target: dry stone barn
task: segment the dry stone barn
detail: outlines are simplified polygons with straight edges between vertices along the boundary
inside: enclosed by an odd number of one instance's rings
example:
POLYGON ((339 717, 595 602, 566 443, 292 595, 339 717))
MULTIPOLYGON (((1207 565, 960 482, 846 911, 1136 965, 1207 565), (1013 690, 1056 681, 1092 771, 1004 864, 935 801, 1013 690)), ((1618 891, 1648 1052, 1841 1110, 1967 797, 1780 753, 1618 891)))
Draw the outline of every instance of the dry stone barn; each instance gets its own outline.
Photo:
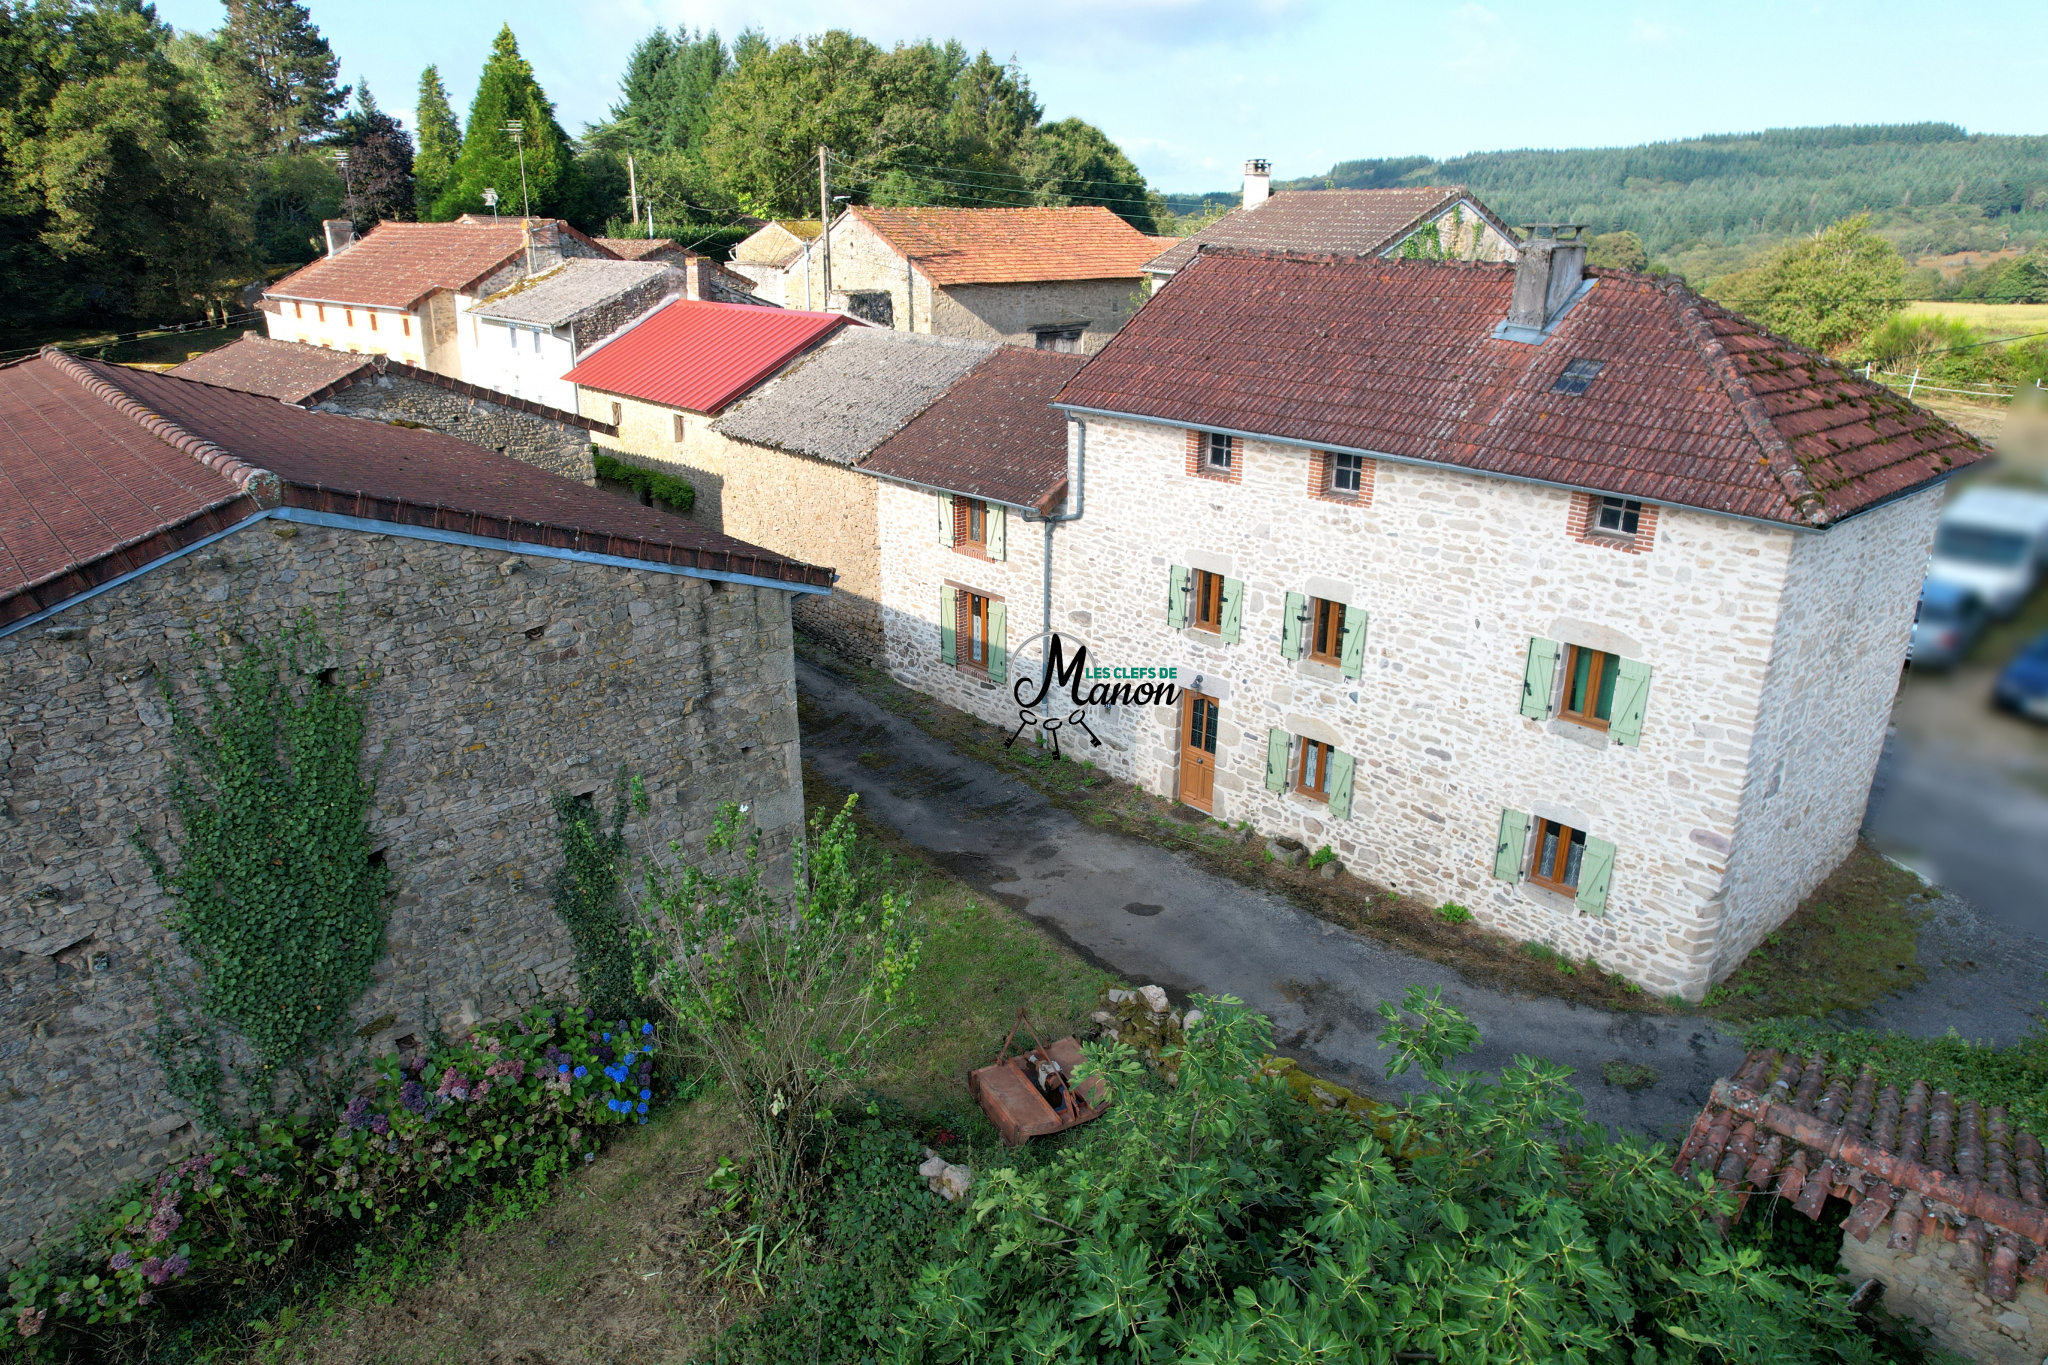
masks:
POLYGON ((17 1256, 43 1228, 177 1151, 192 1134, 142 1041, 154 1017, 148 981, 154 964, 178 961, 160 892, 129 836, 165 847, 172 722, 159 688, 191 711, 236 637, 266 638, 309 613, 336 653, 336 684, 368 668, 369 746, 382 753, 369 839, 395 875, 386 949, 355 1015, 374 1051, 437 1020, 451 1029, 570 986, 568 940, 545 895, 560 858, 550 795, 598 791, 622 765, 644 777, 652 808, 630 830, 643 849, 699 848, 721 801, 746 802, 773 856, 785 856, 803 815, 789 614, 791 597, 828 591, 830 574, 436 433, 298 410, 268 398, 49 353, 0 370, 0 486, 13 513, 0 528, 0 1045, 0 1247, 17 1256))

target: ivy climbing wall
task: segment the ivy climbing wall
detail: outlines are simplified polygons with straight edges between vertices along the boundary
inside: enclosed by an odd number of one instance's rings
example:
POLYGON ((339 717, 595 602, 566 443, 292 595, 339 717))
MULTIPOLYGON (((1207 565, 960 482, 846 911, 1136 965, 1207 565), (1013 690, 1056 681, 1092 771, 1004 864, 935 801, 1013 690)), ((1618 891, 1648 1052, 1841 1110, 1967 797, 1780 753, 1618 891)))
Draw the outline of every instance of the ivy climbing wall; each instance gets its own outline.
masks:
POLYGON ((372 850, 391 870, 388 937, 354 1024, 373 1053, 436 1025, 450 1032, 570 987, 570 941, 549 903, 549 883, 562 859, 550 795, 605 792, 620 764, 643 776, 651 807, 626 827, 633 848, 666 857, 670 840, 697 853, 722 801, 747 802, 774 859, 785 860, 802 812, 788 593, 778 590, 444 545, 406 538, 263 522, 0 642, 0 1254, 17 1255, 74 1202, 89 1202, 181 1150, 194 1136, 143 1039, 153 1020, 149 964, 178 960, 162 917, 170 906, 129 837, 169 850, 171 727, 159 680, 196 716, 201 682, 240 652, 234 637, 271 638, 310 608, 345 681, 369 664, 368 751, 378 779, 370 817, 372 850))

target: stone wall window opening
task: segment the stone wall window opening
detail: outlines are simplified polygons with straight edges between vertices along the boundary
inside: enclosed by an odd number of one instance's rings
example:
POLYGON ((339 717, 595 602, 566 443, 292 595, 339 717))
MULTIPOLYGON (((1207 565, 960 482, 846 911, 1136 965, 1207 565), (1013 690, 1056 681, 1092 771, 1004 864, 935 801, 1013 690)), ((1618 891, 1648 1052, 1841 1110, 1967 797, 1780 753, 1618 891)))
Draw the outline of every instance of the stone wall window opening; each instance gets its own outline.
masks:
POLYGON ((1632 539, 1638 533, 1643 505, 1639 500, 1602 496, 1596 502, 1594 523, 1591 529, 1597 534, 1632 539))
POLYGON ((410 324, 411 320, 410 314, 402 315, 402 335, 410 338, 411 334, 410 324))
POLYGON ((1616 655, 1577 645, 1567 645, 1558 712, 1560 718, 1585 727, 1604 731, 1609 729, 1613 714, 1613 703, 1620 662, 1616 655))
POLYGON ((345 320, 345 328, 353 329, 353 308, 344 308, 345 320))
POLYGON ((990 623, 992 599, 987 596, 971 592, 962 592, 957 595, 959 603, 958 639, 960 643, 958 662, 965 667, 988 670, 990 655, 990 623))
POLYGON ((1293 790, 1300 795, 1316 801, 1329 802, 1330 768, 1335 749, 1331 745, 1304 737, 1297 737, 1299 755, 1295 767, 1293 790))
POLYGON ((611 425, 616 428, 621 425, 623 413, 621 403, 613 400, 610 404, 611 425))
POLYGON ((508 325, 507 330, 508 344, 509 348, 516 352, 517 348, 517 328, 513 326, 508 325))
POLYGON ((543 329, 537 328, 532 329, 531 336, 533 352, 537 355, 542 352, 543 329))
POLYGON ((1329 491, 1335 496, 1356 498, 1360 493, 1363 481, 1364 457, 1356 454, 1333 453, 1330 459, 1330 478, 1329 491))
POLYGON ((1588 358, 1573 358, 1566 366, 1552 386, 1550 392, 1572 396, 1583 395, 1591 383, 1604 369, 1605 361, 1588 358))
POLYGON ((1304 625, 1308 632, 1309 646, 1306 656, 1310 661, 1340 668, 1346 608, 1344 604, 1322 599, 1309 599, 1304 625))
POLYGON ((680 413, 672 414, 672 433, 674 442, 680 444, 685 441, 687 433, 686 415, 680 413))
POLYGON ((374 332, 379 331, 378 316, 375 310, 371 310, 367 313, 369 325, 369 329, 374 332))
POLYGON ((1081 346, 1082 329, 1077 327, 1054 329, 1041 329, 1033 331, 1034 349, 1065 354, 1079 353, 1081 346))
POLYGON ((1575 897, 1578 891, 1587 840, 1585 832, 1573 829, 1557 821, 1539 817, 1535 822, 1533 843, 1534 852, 1528 876, 1532 883, 1554 892, 1575 897))
POLYGON ((1192 609, 1188 623, 1195 629, 1221 635, 1222 627, 1225 579, 1223 575, 1198 569, 1191 573, 1192 609))
POLYGON ((301 302, 296 300, 293 302, 294 318, 303 319, 303 307, 301 302))
POLYGON ((316 303, 316 321, 324 324, 325 320, 325 305, 316 303))
POLYGON ((956 549, 966 553, 986 555, 989 535, 989 506, 981 500, 957 496, 952 499, 954 521, 953 542, 956 549))

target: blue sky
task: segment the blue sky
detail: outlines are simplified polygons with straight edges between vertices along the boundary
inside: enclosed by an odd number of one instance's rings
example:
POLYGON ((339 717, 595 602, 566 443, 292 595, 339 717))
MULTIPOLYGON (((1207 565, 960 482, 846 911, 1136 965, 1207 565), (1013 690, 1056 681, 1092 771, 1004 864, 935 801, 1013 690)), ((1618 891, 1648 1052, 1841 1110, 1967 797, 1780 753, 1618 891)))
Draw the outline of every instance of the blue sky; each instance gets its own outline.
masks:
MULTIPOLYGON (((348 0, 308 0, 351 80, 367 77, 382 106, 408 121, 421 68, 437 63, 462 114, 498 24, 509 21, 571 132, 605 114, 631 46, 656 25, 712 26, 728 37, 751 24, 777 39, 843 26, 880 42, 951 37, 1023 64, 1051 118, 1081 116, 1105 128, 1160 189, 1234 188, 1246 157, 1267 156, 1279 178, 1318 173, 1338 159, 1540 146, 1614 145, 1768 126, 1945 119, 1980 132, 2048 133, 2043 93, 2048 7, 2037 0, 1964 6, 1794 0, 1777 3, 1502 3, 1335 3, 1325 0, 789 0, 751 5, 734 0, 348 0)), ((157 0, 162 17, 182 28, 213 29, 222 21, 219 0, 157 0)))

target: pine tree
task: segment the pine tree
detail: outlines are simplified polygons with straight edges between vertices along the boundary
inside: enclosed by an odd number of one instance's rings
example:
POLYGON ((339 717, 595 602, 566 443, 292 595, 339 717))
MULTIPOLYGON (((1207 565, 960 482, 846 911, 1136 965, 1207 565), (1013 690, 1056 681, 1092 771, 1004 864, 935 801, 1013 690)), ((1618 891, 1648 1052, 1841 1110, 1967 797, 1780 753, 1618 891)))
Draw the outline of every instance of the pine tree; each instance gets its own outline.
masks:
POLYGON ((415 196, 413 176, 414 154, 412 140, 396 119, 380 111, 365 80, 357 88, 357 107, 342 119, 333 145, 347 156, 343 172, 348 190, 343 209, 361 233, 383 219, 409 220, 414 214, 415 196))
POLYGON ((416 109, 416 127, 417 149, 412 163, 415 203, 423 219, 433 217, 432 209, 449 179, 462 148, 462 134, 436 66, 431 65, 422 72, 416 109))
POLYGON ((716 30, 698 33, 680 26, 674 36, 658 28, 634 48, 621 87, 622 99, 611 107, 609 120, 587 129, 586 142, 596 149, 643 156, 687 153, 700 141, 709 122, 711 105, 717 84, 731 71, 732 62, 716 30))
POLYGON ((340 64, 304 6, 294 0, 226 0, 228 20, 215 39, 216 57, 244 135, 260 153, 295 154, 334 128, 337 113, 346 106, 350 89, 336 84, 340 64))
POLYGON ((531 65, 522 57, 508 23, 497 36, 471 108, 459 156, 434 205, 434 216, 445 220, 485 209, 483 190, 489 186, 498 190, 500 211, 518 215, 523 209, 538 217, 574 215, 581 209, 582 185, 570 140, 555 118, 554 107, 535 79, 531 65), (523 124, 523 173, 520 147, 504 126, 511 120, 523 124))

